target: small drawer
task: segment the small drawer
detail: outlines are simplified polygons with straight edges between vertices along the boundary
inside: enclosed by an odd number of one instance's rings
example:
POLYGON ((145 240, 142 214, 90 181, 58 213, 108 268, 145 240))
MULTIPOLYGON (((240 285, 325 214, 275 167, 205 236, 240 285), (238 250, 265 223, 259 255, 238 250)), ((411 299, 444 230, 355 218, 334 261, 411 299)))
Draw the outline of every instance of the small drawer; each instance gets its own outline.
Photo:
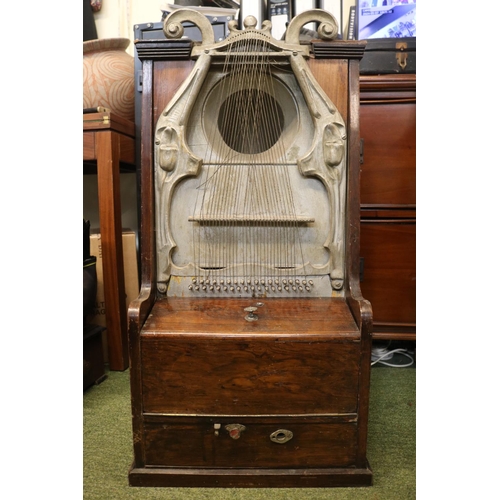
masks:
POLYGON ((265 468, 316 467, 346 467, 354 464, 357 444, 356 434, 357 424, 346 416, 342 418, 335 417, 303 418, 299 417, 254 419, 231 417, 166 417, 161 421, 157 418, 152 418, 144 424, 146 466, 193 467, 254 467, 256 463, 265 468))

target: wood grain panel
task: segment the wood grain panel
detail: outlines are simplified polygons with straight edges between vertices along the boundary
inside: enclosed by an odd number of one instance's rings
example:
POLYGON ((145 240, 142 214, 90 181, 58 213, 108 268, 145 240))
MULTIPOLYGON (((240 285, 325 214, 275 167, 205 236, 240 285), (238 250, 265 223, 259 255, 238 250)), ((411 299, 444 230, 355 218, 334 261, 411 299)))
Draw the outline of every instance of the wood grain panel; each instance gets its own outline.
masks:
POLYGON ((363 294, 372 304, 374 321, 378 323, 402 323, 407 324, 416 322, 416 226, 414 222, 398 223, 381 221, 377 222, 361 221, 361 249, 360 254, 364 261, 364 276, 361 286, 363 294))
POLYGON ((342 343, 333 341, 326 335, 323 340, 308 340, 307 335, 293 339, 273 338, 250 336, 245 337, 207 338, 200 334, 195 336, 181 336, 174 338, 151 336, 142 338, 142 364, 143 368, 142 391, 145 412, 177 414, 233 414, 248 415, 345 413, 356 411, 360 353, 360 343, 342 343))
POLYGON ((95 137, 94 132, 83 132, 83 161, 91 160, 95 160, 96 156, 95 145, 95 137))
POLYGON ((325 92, 336 107, 346 123, 348 118, 348 111, 347 107, 348 103, 348 90, 347 86, 348 82, 347 74, 348 70, 347 60, 309 59, 309 65, 310 69, 319 85, 325 92))
POLYGON ((361 204, 406 205, 416 204, 416 107, 415 103, 401 104, 382 104, 361 105, 360 110, 360 132, 364 145, 360 195, 361 204))
POLYGON ((153 113, 153 123, 157 123, 161 113, 177 92, 184 82, 189 76, 194 65, 194 61, 190 60, 171 60, 167 61, 154 61, 154 77, 155 84, 153 90, 153 100, 154 104, 153 113))
POLYGON ((135 164, 135 139, 121 135, 120 138, 120 161, 131 164, 135 164))
POLYGON ((262 299, 240 298, 167 298, 156 302, 142 331, 143 335, 158 333, 169 335, 200 333, 217 335, 254 334, 290 335, 307 333, 310 339, 314 335, 332 334, 340 338, 359 339, 360 334, 347 303, 343 298, 266 298, 262 299), (245 320, 247 306, 257 306, 256 314, 259 319, 253 323, 245 320))

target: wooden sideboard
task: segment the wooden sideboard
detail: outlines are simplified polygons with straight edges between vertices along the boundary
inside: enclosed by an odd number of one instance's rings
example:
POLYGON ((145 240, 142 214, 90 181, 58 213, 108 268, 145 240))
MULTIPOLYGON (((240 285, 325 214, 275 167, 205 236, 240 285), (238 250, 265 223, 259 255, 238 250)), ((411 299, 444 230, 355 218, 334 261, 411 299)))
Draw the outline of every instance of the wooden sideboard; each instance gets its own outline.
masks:
POLYGON ((361 239, 360 246, 361 268, 361 287, 363 295, 372 303, 374 320, 374 339, 416 340, 416 74, 391 74, 387 75, 361 75, 360 80, 360 134, 362 139, 361 208, 361 239))

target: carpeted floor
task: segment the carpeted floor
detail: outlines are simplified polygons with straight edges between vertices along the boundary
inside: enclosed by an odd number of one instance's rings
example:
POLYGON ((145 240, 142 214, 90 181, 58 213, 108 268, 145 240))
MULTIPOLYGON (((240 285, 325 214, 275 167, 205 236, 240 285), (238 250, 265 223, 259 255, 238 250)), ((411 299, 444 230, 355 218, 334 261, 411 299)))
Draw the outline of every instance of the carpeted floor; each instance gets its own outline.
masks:
POLYGON ((83 397, 84 427, 83 432, 84 464, 83 477, 84 499, 121 500, 131 499, 146 500, 158 499, 181 500, 294 500, 302 499, 321 500, 356 500, 360 499, 389 500, 416 499, 416 369, 375 366, 372 370, 371 383, 368 456, 374 475, 374 486, 367 488, 258 489, 180 488, 134 488, 128 486, 127 472, 132 461, 132 441, 129 378, 129 372, 108 372, 108 378, 102 383, 87 390, 83 397))

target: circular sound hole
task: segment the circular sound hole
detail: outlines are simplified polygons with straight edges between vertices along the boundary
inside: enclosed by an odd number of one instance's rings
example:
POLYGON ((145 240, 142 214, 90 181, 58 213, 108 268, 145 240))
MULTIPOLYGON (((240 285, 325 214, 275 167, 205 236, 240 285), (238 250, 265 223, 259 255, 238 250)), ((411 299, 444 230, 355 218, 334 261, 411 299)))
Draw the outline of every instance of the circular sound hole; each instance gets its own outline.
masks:
POLYGON ((269 94, 258 89, 244 89, 230 95, 223 103, 220 109, 217 122, 220 133, 225 143, 233 150, 245 154, 255 154, 263 152, 271 148, 279 139, 284 129, 284 117, 282 109, 278 102, 269 94))

